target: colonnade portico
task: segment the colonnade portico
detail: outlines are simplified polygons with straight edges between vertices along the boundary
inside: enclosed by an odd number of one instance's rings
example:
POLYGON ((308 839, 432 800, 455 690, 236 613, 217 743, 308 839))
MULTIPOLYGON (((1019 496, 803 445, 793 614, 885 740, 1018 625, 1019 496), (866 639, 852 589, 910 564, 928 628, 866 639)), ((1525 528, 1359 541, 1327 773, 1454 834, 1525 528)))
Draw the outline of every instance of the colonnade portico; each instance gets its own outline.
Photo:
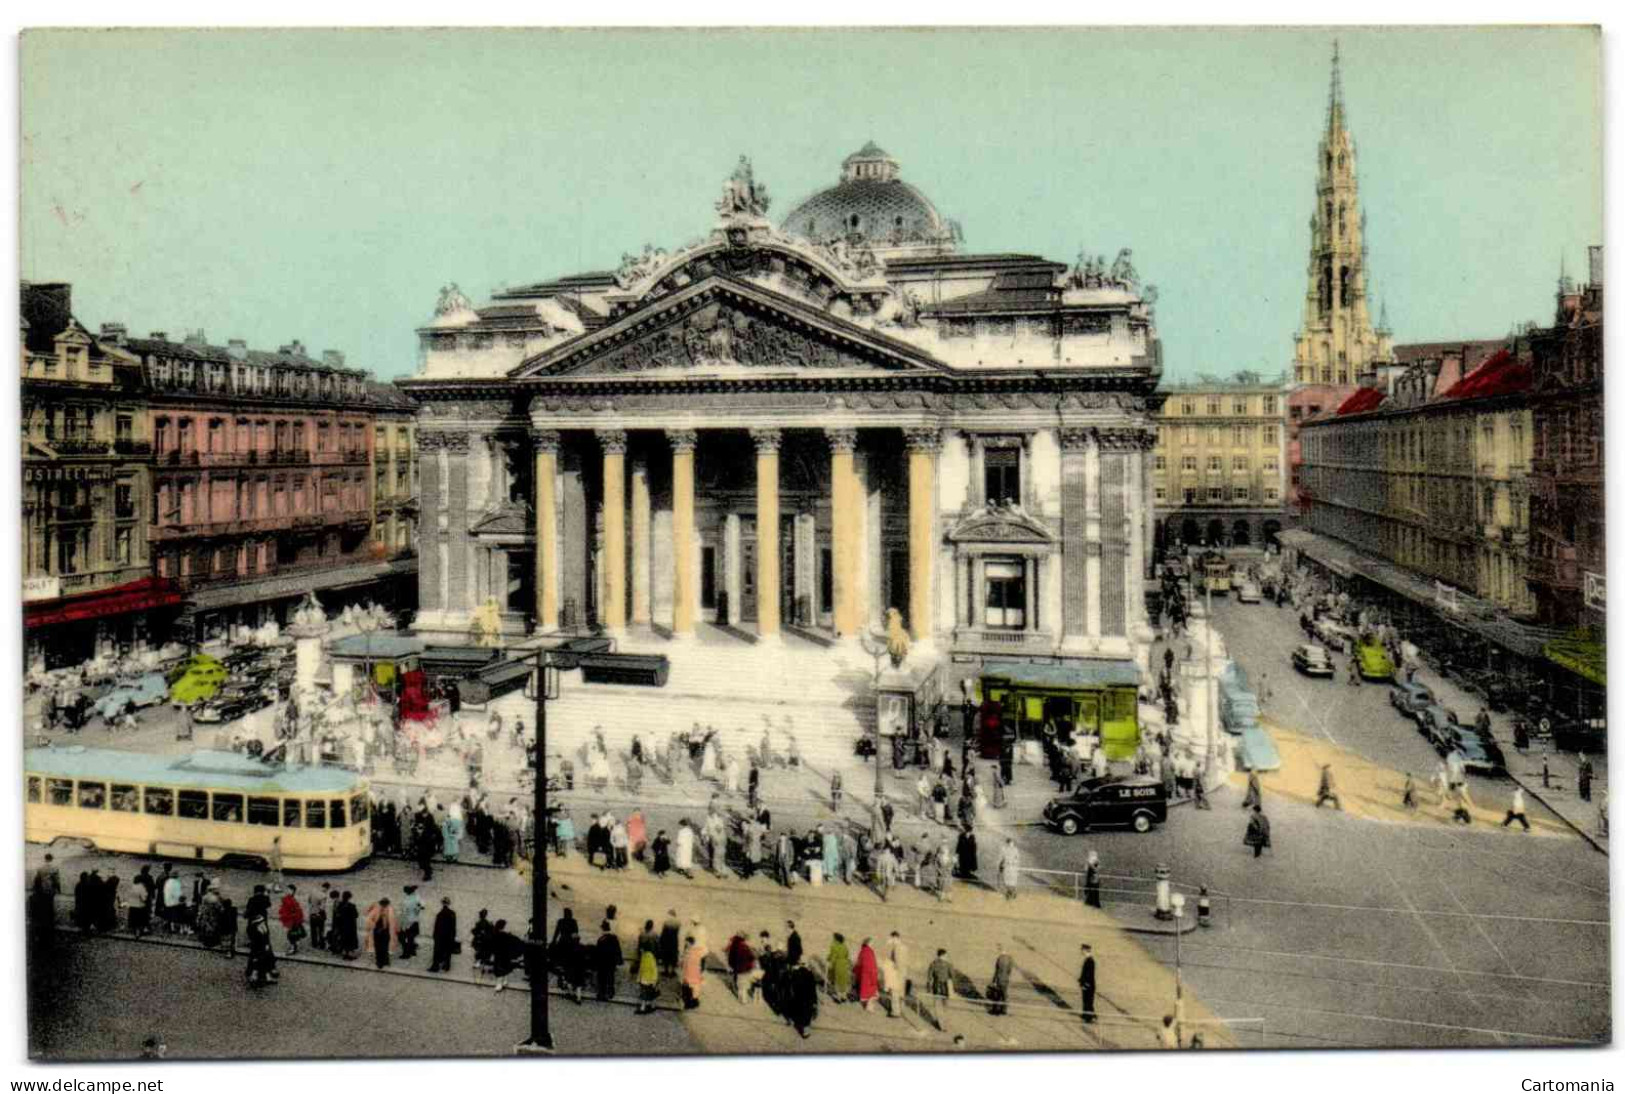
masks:
MULTIPOLYGON (((737 626, 747 596, 753 608, 756 637, 772 641, 785 626, 784 592, 813 599, 812 625, 821 619, 837 639, 853 639, 879 621, 881 596, 868 536, 877 535, 859 442, 871 431, 854 426, 747 425, 637 425, 629 428, 597 427, 576 431, 591 436, 601 472, 597 586, 599 623, 612 635, 636 628, 668 625, 673 638, 691 637, 714 601, 728 606, 727 622, 737 626), (711 592, 705 612, 701 605, 701 497, 696 479, 701 441, 722 434, 748 435, 754 451, 754 496, 719 513, 708 547, 706 586, 711 592), (796 437, 804 458, 809 434, 819 436, 827 447, 818 514, 784 507, 781 495, 781 460, 788 434, 796 437), (665 559, 651 547, 660 515, 653 513, 651 482, 667 471, 659 452, 669 452, 669 541, 665 559), (651 590, 669 578, 669 617, 663 600, 657 614, 651 590), (742 550, 742 529, 753 521, 754 546, 742 550), (794 572, 784 572, 787 549, 798 560, 794 572), (793 513, 794 528, 780 529, 793 513)), ((902 479, 907 483, 908 590, 901 606, 912 638, 924 644, 932 640, 936 614, 932 567, 937 548, 936 464, 940 430, 889 426, 872 430, 907 440, 902 479)), ((535 587, 537 631, 548 634, 560 630, 561 491, 555 480, 563 469, 559 451, 570 429, 535 429, 537 538, 535 587)))

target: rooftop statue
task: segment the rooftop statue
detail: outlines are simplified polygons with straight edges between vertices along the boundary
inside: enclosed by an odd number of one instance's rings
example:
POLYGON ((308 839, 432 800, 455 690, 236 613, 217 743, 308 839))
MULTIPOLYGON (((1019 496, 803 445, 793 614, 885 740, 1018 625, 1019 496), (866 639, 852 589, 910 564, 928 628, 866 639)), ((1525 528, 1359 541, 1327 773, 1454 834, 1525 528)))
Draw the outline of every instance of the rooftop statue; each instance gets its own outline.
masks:
POLYGON ((766 185, 755 182, 752 166, 747 156, 741 155, 734 171, 725 183, 722 197, 716 205, 717 210, 726 218, 735 216, 764 217, 770 205, 770 198, 766 185))
POLYGON ((472 310, 472 305, 470 301, 461 291, 455 282, 441 288, 435 311, 436 317, 443 316, 459 311, 472 310))
POLYGON ((627 290, 650 277, 668 257, 667 252, 663 249, 646 244, 641 255, 630 253, 623 253, 620 265, 614 276, 617 285, 623 290, 627 290))

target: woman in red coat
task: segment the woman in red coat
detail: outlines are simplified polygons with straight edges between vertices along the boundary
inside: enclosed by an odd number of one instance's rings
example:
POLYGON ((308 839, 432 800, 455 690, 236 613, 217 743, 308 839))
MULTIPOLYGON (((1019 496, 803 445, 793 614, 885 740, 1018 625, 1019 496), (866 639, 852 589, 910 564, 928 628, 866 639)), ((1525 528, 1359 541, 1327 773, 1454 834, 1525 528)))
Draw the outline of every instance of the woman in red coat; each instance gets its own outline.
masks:
POLYGON ((304 909, 296 894, 296 886, 290 884, 280 903, 278 910, 278 917, 285 931, 288 943, 287 954, 291 956, 297 952, 298 944, 305 936, 305 914, 304 909))
POLYGON ((879 990, 879 972, 878 963, 871 945, 872 939, 866 938, 862 944, 854 968, 854 979, 857 989, 857 997, 865 1010, 872 1010, 874 1002, 879 990))

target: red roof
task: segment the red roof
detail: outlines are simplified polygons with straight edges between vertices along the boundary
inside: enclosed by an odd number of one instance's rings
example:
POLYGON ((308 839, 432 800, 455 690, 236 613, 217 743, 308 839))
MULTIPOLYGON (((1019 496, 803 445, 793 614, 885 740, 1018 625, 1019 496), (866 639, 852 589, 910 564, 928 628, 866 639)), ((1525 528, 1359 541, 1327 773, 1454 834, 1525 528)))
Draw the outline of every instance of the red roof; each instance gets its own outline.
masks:
POLYGON ((1367 412, 1376 409, 1387 396, 1381 389, 1362 387, 1347 398, 1335 411, 1336 417, 1367 412))
POLYGON ((1529 365, 1515 359, 1507 349, 1502 348, 1440 396, 1445 399, 1471 399, 1513 394, 1529 390, 1532 384, 1532 371, 1529 365))

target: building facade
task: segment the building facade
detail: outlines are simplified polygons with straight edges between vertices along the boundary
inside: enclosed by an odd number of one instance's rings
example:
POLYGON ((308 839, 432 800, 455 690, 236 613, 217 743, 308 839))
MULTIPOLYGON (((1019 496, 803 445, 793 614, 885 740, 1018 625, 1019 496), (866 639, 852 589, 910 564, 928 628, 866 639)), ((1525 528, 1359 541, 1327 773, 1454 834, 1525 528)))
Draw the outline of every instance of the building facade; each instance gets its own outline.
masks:
POLYGON ((1302 320, 1296 337, 1292 373, 1295 384, 1354 385, 1364 373, 1392 359, 1391 338, 1384 322, 1374 327, 1369 305, 1365 216, 1359 202, 1355 144, 1346 124, 1338 53, 1335 46, 1325 129, 1318 148, 1316 198, 1310 219, 1311 242, 1302 320))
POLYGON ((149 395, 153 448, 152 516, 148 534, 155 577, 186 593, 185 609, 176 623, 174 638, 197 642, 218 640, 269 621, 286 623, 288 609, 311 590, 344 599, 384 599, 379 583, 411 568, 410 559, 389 562, 372 549, 375 416, 378 410, 366 371, 345 367, 342 354, 329 350, 316 360, 296 341, 273 352, 250 350, 242 339, 214 346, 198 331, 177 342, 156 331, 148 339, 127 339, 126 348, 141 362, 149 395))
POLYGON ((1153 460, 1153 498, 1158 514, 1158 543, 1171 550, 1183 545, 1258 546, 1272 543, 1285 525, 1287 389, 1284 379, 1269 382, 1245 374, 1229 381, 1209 380, 1165 386, 1153 460))
POLYGON ((1418 363, 1390 395, 1375 387, 1362 387, 1334 412, 1301 424, 1303 491, 1309 502, 1302 526, 1427 579, 1466 593, 1491 609, 1516 618, 1532 618, 1535 604, 1528 584, 1529 476, 1533 429, 1529 404, 1530 368, 1513 347, 1504 347, 1464 376, 1418 363))
POLYGON ((108 326, 98 338, 73 316, 70 284, 21 283, 22 563, 26 663, 44 669, 138 648, 151 640, 150 618, 179 602, 178 593, 152 580, 146 531, 150 504, 151 437, 140 362, 122 347, 122 328, 108 326))
POLYGON ((422 331, 419 376, 400 384, 418 402, 422 484, 418 631, 464 638, 483 610, 510 638, 591 629, 658 642, 714 625, 771 642, 792 627, 840 643, 883 629, 893 608, 914 640, 913 660, 973 665, 979 656, 1128 660, 1145 641, 1143 586, 1153 525, 1149 472, 1160 361, 1149 288, 1142 289, 1126 248, 1113 262, 1084 256, 1074 268, 1025 254, 962 254, 959 229, 902 178, 896 161, 871 144, 845 160, 839 182, 804 201, 777 225, 766 218, 766 197, 744 160, 726 185, 711 235, 673 253, 648 246, 613 272, 584 274, 507 290, 477 309, 452 285, 422 331))
POLYGON ((1602 628, 1605 624, 1606 499, 1604 487, 1603 284, 1601 247, 1591 248, 1589 284, 1578 288, 1564 280, 1559 289, 1554 326, 1533 332, 1529 339, 1533 362, 1533 449, 1529 488, 1534 510, 1530 577, 1541 620, 1554 626, 1602 628))

